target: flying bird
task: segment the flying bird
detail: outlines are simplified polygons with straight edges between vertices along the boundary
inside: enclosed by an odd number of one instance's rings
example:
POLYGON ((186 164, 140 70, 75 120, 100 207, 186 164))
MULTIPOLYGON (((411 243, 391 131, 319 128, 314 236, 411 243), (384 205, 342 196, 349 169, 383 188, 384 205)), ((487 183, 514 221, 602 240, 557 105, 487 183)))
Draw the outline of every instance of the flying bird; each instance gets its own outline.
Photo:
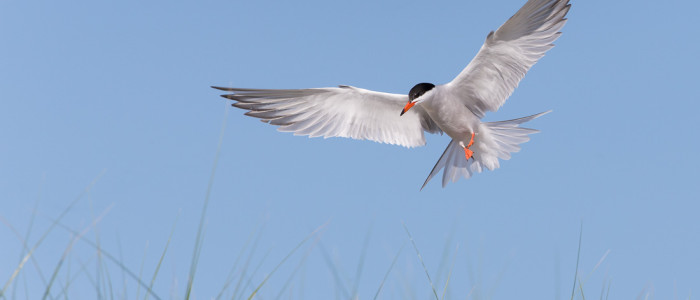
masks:
POLYGON ((511 154, 520 150, 520 144, 530 140, 528 135, 539 131, 518 126, 550 111, 516 119, 496 122, 480 122, 487 111, 497 111, 512 93, 526 73, 553 45, 560 35, 570 8, 569 0, 529 0, 509 19, 495 31, 491 31, 476 56, 452 81, 441 85, 420 83, 411 88, 408 95, 379 92, 345 85, 336 87, 301 89, 260 89, 212 87, 230 93, 221 96, 236 102, 231 105, 248 111, 245 115, 259 118, 264 122, 278 126, 278 130, 311 137, 343 137, 404 146, 409 148, 425 145, 424 132, 447 134, 452 139, 420 189, 443 169, 442 186, 486 169, 493 170, 499 167, 499 159, 508 160, 511 154))

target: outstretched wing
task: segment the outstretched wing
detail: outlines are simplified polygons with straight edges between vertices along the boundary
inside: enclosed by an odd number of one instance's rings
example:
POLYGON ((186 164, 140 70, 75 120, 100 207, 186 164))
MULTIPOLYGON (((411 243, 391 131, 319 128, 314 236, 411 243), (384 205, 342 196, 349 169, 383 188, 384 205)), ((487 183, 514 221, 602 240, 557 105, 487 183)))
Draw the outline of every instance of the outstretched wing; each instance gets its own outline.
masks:
POLYGON ((400 112, 409 99, 406 95, 384 93, 348 86, 305 89, 254 89, 212 87, 217 89, 234 93, 221 96, 236 101, 233 106, 247 110, 246 115, 259 118, 264 122, 278 126, 280 131, 292 132, 296 135, 307 135, 311 137, 344 137, 412 147, 425 145, 424 131, 433 132, 440 131, 424 110, 415 108, 400 116, 400 112))
POLYGON ((529 0, 523 7, 497 30, 488 35, 485 42, 476 56, 456 78, 445 86, 450 87, 450 92, 457 97, 479 117, 483 117, 486 111, 497 111, 512 93, 526 73, 547 51, 553 47, 553 43, 561 34, 560 30, 566 22, 566 15, 570 8, 569 0, 529 0))

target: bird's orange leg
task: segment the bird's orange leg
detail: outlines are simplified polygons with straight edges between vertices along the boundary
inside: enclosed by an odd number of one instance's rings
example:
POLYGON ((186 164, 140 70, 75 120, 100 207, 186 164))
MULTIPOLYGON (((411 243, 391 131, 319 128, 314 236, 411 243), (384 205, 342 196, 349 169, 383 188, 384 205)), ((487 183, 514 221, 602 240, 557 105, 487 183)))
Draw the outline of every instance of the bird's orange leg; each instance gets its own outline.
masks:
POLYGON ((466 147, 464 147, 465 155, 466 159, 468 160, 473 157, 473 151, 468 148, 473 145, 474 141, 475 133, 473 133, 472 132, 470 141, 466 147))

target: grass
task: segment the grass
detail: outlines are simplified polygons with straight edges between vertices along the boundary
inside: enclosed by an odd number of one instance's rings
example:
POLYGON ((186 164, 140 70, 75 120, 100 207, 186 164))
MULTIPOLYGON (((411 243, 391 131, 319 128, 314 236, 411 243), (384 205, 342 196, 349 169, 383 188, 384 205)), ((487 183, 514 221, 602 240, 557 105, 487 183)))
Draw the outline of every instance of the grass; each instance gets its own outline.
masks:
MULTIPOLYGON (((137 288, 133 299, 142 299, 140 291, 144 291, 143 300, 168 298, 157 292, 156 285, 163 265, 166 261, 179 217, 173 223, 169 234, 153 269, 148 271, 145 252, 137 273, 124 262, 120 242, 117 256, 103 247, 97 225, 107 216, 111 206, 98 215, 94 215, 90 190, 106 172, 102 171, 57 217, 51 219, 50 225, 30 244, 35 225, 37 203, 29 219, 27 230, 23 235, 0 215, 0 221, 13 232, 21 246, 21 258, 0 289, 0 299, 17 299, 22 292, 27 299, 34 296, 40 286, 42 299, 70 299, 76 281, 81 277, 86 278, 94 289, 94 299, 132 299, 128 293, 127 285, 136 283, 137 288), (44 242, 58 228, 72 235, 65 248, 61 250, 48 278, 35 255, 44 242), (78 231, 63 223, 65 216, 87 197, 89 201, 91 222, 78 231), (94 256, 77 258, 71 256, 78 245, 85 245, 94 252, 94 256), (30 262, 34 267, 39 282, 27 282, 27 277, 21 276, 30 262), (117 280, 110 268, 121 273, 121 282, 117 280), (78 261, 77 268, 73 268, 71 263, 74 259, 78 261), (92 273, 88 267, 94 264, 96 268, 92 273), (144 272, 153 274, 145 280, 144 272), (90 239, 89 231, 95 233, 90 239)), ((279 275, 282 266, 287 264, 304 246, 308 247, 277 291, 268 291, 265 297, 283 298, 287 292, 291 299, 295 281, 314 250, 318 249, 327 266, 337 291, 337 299, 360 299, 360 283, 365 270, 367 251, 372 230, 372 225, 367 231, 353 276, 345 276, 339 263, 331 257, 321 238, 324 230, 329 226, 327 222, 314 229, 290 248, 264 276, 256 281, 263 265, 269 259, 270 249, 255 262, 263 225, 253 229, 235 256, 231 267, 218 292, 205 291, 216 295, 213 299, 262 299, 260 294, 272 278, 279 275)), ((387 284, 392 276, 404 281, 404 289, 395 283, 393 289, 404 299, 425 299, 415 291, 405 273, 397 273, 397 263, 406 245, 410 243, 415 253, 413 259, 419 263, 425 275, 423 283, 429 288, 430 298, 438 300, 449 299, 490 299, 492 294, 481 296, 479 282, 470 284, 455 283, 452 276, 460 256, 459 246, 451 247, 454 231, 449 235, 442 254, 434 261, 439 261, 437 271, 433 277, 416 241, 406 225, 402 224, 406 234, 405 241, 398 249, 394 249, 381 281, 377 283, 373 299, 378 299, 387 294, 387 284), (451 291, 456 284, 459 291, 454 298, 451 291)), ((185 289, 181 296, 172 292, 169 298, 184 299, 194 299, 195 280, 202 276, 197 274, 206 234, 206 217, 226 124, 226 118, 224 118, 212 169, 204 198, 191 256, 185 289)), ((572 291, 570 299, 587 299, 584 287, 591 275, 582 278, 579 268, 583 238, 583 227, 581 227, 572 291)), ((612 285, 610 281, 605 281, 600 292, 600 299, 608 299, 612 285)), ((590 272, 595 272, 604 262, 608 255, 608 250, 590 272)), ((638 299, 648 299, 652 294, 648 290, 639 295, 638 299)), ((209 282, 213 278, 203 278, 209 282)))
MULTIPOLYGON (((88 195, 90 190, 104 173, 104 171, 86 187, 84 191, 63 210, 31 248, 27 245, 36 214, 32 214, 27 233, 24 238, 16 231, 12 225, 0 216, 0 220, 15 233, 23 247, 23 256, 18 265, 0 290, 0 299, 7 299, 7 291, 12 290, 11 299, 16 299, 16 285, 12 285, 23 270, 27 262, 32 259, 44 286, 42 299, 55 299, 51 292, 62 270, 77 241, 82 241, 94 249, 97 254, 97 272, 88 277, 95 289, 97 299, 114 299, 114 291, 111 278, 102 261, 103 256, 116 265, 122 272, 123 278, 127 276, 137 283, 136 298, 140 298, 139 294, 142 288, 146 291, 145 300, 153 298, 158 300, 162 299, 153 288, 166 255, 175 230, 175 222, 148 285, 142 278, 145 256, 145 252, 138 275, 113 255, 101 248, 99 232, 95 228, 112 206, 97 217, 91 216, 92 222, 81 231, 76 231, 63 224, 62 220, 84 196, 88 195), (35 259, 34 254, 42 243, 57 226, 71 233, 72 237, 58 260, 48 281, 45 280, 41 266, 35 259), (84 236, 91 230, 95 231, 95 243, 84 236), (108 293, 100 287, 101 282, 106 282, 108 293), (103 279, 103 273, 107 278, 103 279)), ((205 232, 205 220, 224 136, 227 117, 224 117, 215 157, 205 195, 188 275, 186 288, 183 299, 191 299, 197 269, 202 249, 205 232)), ((287 260, 310 239, 318 234, 327 224, 318 227, 298 243, 263 279, 246 298, 253 299, 268 281, 287 260)), ((66 273, 66 281, 58 295, 67 298, 69 289, 73 281, 80 275, 86 273, 86 262, 82 262, 79 271, 72 276, 69 267, 66 273)), ((245 279, 246 271, 251 260, 249 255, 233 293, 233 299, 240 299, 241 284, 245 279)), ((230 275, 217 297, 219 300, 233 279, 230 275)), ((90 211, 92 215, 93 204, 90 198, 90 211)), ((236 269, 237 259, 230 274, 236 269)), ((126 289, 126 279, 124 279, 124 289, 126 289)), ((251 276, 245 285, 250 284, 251 276)), ((24 292, 29 297, 28 290, 24 292)), ((311 251, 307 251, 306 258, 311 251)), ((303 263, 300 263, 296 272, 303 263)))
MULTIPOLYGON (((73 201, 58 217, 52 219, 48 228, 41 234, 33 245, 29 244, 30 231, 22 235, 3 218, 3 223, 15 233, 24 254, 0 292, 0 299, 18 299, 17 295, 23 293, 29 297, 27 284, 20 285, 18 279, 29 262, 33 262, 40 282, 28 284, 34 289, 38 283, 42 285, 41 299, 70 299, 71 290, 75 288, 74 282, 81 276, 89 279, 94 289, 94 299, 132 299, 126 293, 126 283, 136 283, 137 287, 134 299, 194 299, 194 279, 204 240, 204 222, 200 220, 200 225, 195 242, 188 279, 183 295, 166 297, 156 291, 155 284, 164 263, 167 259, 179 217, 173 223, 166 241, 154 266, 150 270, 145 263, 140 264, 138 273, 125 264, 121 258, 99 244, 100 236, 88 234, 107 216, 111 206, 92 218, 90 223, 76 231, 63 223, 62 219, 68 211, 74 208, 77 202, 73 201), (33 255, 50 233, 60 229, 71 234, 66 246, 61 252, 48 277, 33 255), (92 257, 78 261, 76 268, 71 268, 71 252, 80 245, 86 245, 96 253, 92 257), (122 273, 121 284, 113 273, 110 268, 122 273), (94 273, 87 268, 90 264, 96 264, 94 273), (145 279, 143 273, 153 274, 145 279), (122 291, 121 295, 114 291, 122 291)), ((366 250, 370 241, 371 226, 367 231, 352 281, 345 280, 339 263, 334 262, 322 242, 322 234, 328 226, 328 222, 314 229, 288 250, 285 256, 277 259, 277 263, 256 283, 261 266, 269 257, 269 251, 255 262, 254 254, 259 253, 258 244, 261 238, 262 226, 251 231, 242 247, 238 252, 228 275, 214 299, 282 299, 288 292, 291 299, 294 286, 292 282, 296 279, 315 249, 322 255, 337 287, 339 299, 360 299, 360 283, 366 261, 366 250), (299 258, 277 291, 268 290, 264 298, 259 295, 271 278, 277 276, 282 266, 288 264, 293 257, 299 258), (304 255, 295 255, 306 245, 304 255)), ((403 224, 406 235, 405 241, 392 255, 381 280, 377 285, 373 299, 381 299, 386 292, 386 284, 396 273, 397 262, 405 247, 410 244, 415 253, 414 260, 419 263, 424 274, 424 285, 430 289, 430 298, 439 300, 448 299, 491 299, 491 296, 477 296, 474 291, 481 288, 474 285, 469 287, 461 282, 455 283, 452 276, 460 256, 459 245, 450 248, 452 236, 444 246, 454 250, 445 250, 442 255, 433 261, 427 260, 420 251, 419 242, 415 239, 407 225, 403 224), (429 271, 428 264, 439 260, 438 275, 429 271), (456 285, 460 291, 453 298, 448 291, 456 285), (446 278, 435 282, 434 278, 446 278)), ((573 285, 570 299, 592 299, 586 291, 585 287, 592 274, 605 262, 609 252, 604 253, 586 277, 581 274, 579 267, 583 241, 583 226, 579 234, 578 252, 573 279, 573 285)), ((605 280, 599 293, 599 299, 608 299, 612 284, 605 280)), ((413 290, 403 289, 401 298, 414 299, 425 299, 413 290)), ((638 299, 651 299, 653 292, 646 290, 639 295, 638 299)), ((35 216, 29 217, 29 227, 33 229, 35 216)))
POLYGON ((411 242, 419 260, 425 272, 428 282, 429 283, 434 296, 436 300, 440 299, 438 295, 432 280, 430 276, 430 272, 428 270, 417 246, 410 232, 404 222, 402 224, 409 238, 410 242, 411 242))

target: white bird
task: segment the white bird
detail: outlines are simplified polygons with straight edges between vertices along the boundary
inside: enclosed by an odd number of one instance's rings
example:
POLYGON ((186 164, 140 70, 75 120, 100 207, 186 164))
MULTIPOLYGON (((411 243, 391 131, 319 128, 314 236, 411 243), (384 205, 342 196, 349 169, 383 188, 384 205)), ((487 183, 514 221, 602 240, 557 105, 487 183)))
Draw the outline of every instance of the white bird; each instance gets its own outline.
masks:
POLYGON ((313 137, 343 137, 399 145, 410 148, 425 145, 424 131, 432 133, 446 133, 452 140, 426 179, 421 189, 443 168, 442 187, 450 181, 455 182, 461 177, 470 178, 473 173, 479 173, 485 168, 491 170, 499 168, 499 159, 509 160, 511 153, 521 150, 519 145, 529 140, 528 135, 539 131, 518 126, 549 112, 541 113, 517 119, 497 122, 480 122, 486 112, 498 110, 512 93, 526 73, 553 45, 566 21, 565 17, 570 8, 569 0, 529 0, 514 15, 495 31, 490 32, 479 52, 460 74, 450 82, 442 85, 423 83, 415 85, 407 95, 378 92, 345 85, 336 87, 303 89, 256 89, 212 87, 221 90, 234 93, 221 96, 236 101, 233 106, 247 110, 246 115, 259 118, 264 122, 278 126, 278 130, 313 137))

